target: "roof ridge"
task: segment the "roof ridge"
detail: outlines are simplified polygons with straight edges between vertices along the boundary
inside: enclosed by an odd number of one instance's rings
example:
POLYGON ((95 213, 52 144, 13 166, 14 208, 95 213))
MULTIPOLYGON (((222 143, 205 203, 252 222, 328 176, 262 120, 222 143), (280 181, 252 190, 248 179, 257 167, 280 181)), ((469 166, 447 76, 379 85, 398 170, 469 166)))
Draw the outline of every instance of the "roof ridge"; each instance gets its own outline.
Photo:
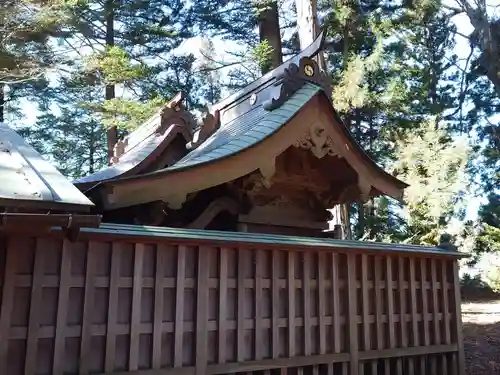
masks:
POLYGON ((144 122, 125 137, 117 142, 114 147, 114 159, 117 159, 113 164, 118 163, 120 158, 127 153, 131 151, 142 143, 154 133, 163 133, 174 123, 166 120, 178 117, 184 121, 187 126, 189 131, 192 135, 195 125, 195 120, 192 114, 184 108, 182 103, 185 97, 183 92, 179 92, 160 109, 153 114, 149 119, 144 122))
POLYGON ((297 63, 304 57, 313 58, 323 49, 326 36, 326 31, 324 28, 309 46, 281 64, 258 79, 254 81, 239 91, 223 99, 217 103, 209 107, 209 112, 213 113, 217 110, 221 111, 243 97, 248 95, 253 91, 259 88, 272 80, 276 80, 289 67, 291 63, 297 63))

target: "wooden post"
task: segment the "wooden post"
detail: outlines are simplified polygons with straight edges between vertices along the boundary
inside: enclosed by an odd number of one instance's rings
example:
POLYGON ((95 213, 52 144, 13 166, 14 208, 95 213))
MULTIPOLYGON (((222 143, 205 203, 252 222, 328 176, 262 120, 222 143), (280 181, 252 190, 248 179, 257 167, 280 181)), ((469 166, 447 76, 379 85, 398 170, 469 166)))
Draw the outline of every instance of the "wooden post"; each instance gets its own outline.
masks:
POLYGON ((359 373, 358 333, 357 312, 357 298, 356 265, 356 255, 351 253, 347 255, 347 272, 348 302, 349 347, 350 357, 350 375, 358 375, 359 373))
POLYGON ((457 354, 457 365, 458 371, 457 375, 465 375, 465 364, 464 349, 462 329, 461 308, 460 279, 459 281, 459 269, 458 260, 453 260, 453 286, 454 290, 455 316, 455 335, 457 342, 458 353, 457 354))

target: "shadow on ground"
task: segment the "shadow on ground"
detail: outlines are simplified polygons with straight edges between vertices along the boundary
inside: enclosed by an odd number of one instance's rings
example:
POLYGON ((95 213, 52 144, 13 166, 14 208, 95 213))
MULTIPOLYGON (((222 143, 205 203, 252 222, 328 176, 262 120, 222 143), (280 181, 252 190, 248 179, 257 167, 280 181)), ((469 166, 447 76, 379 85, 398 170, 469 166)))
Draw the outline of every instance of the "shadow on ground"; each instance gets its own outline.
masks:
POLYGON ((463 327, 466 370, 466 375, 489 375, 500 374, 500 322, 489 324, 464 323, 463 327))
POLYGON ((469 301, 463 303, 462 308, 463 333, 466 365, 466 374, 471 375, 500 375, 500 299, 487 299, 479 300, 475 297, 473 302, 469 301))
POLYGON ((500 375, 500 294, 493 291, 488 284, 482 281, 480 276, 474 277, 464 277, 461 282, 462 310, 463 334, 465 354, 466 370, 466 375, 500 375))

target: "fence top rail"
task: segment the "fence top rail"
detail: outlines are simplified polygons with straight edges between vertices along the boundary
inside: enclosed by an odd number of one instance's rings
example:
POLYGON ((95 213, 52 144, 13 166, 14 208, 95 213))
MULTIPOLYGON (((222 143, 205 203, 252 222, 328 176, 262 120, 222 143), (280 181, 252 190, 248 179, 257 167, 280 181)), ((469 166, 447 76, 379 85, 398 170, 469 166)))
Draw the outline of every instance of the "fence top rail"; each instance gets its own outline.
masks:
MULTIPOLYGON (((468 256, 462 252, 444 250, 438 247, 365 241, 345 240, 339 240, 327 238, 319 238, 248 233, 204 230, 171 228, 135 225, 111 224, 103 224, 98 228, 81 228, 81 234, 87 238, 97 236, 111 237, 117 240, 138 239, 149 242, 172 241, 187 243, 217 244, 221 246, 229 246, 234 245, 247 246, 258 245, 267 247, 323 249, 356 250, 396 253, 427 254, 432 255, 450 256, 458 258, 468 256)), ((54 232, 61 229, 54 228, 54 232)))

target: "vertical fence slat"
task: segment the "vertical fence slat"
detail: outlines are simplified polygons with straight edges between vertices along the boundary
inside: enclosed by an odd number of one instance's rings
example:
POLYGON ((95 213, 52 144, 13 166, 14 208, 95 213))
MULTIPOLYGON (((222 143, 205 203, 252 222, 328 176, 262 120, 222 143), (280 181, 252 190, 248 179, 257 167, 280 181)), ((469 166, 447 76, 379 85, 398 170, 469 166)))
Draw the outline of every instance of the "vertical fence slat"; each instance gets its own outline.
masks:
POLYGON ((325 315, 325 275, 324 270, 325 268, 324 253, 319 251, 318 256, 318 268, 317 272, 318 282, 318 309, 319 331, 319 354, 326 354, 326 338, 325 315))
POLYGON ((454 303, 455 325, 454 327, 458 350, 456 357, 458 375, 465 375, 465 365, 464 348, 462 328, 461 307, 460 281, 459 276, 459 266, 457 260, 453 260, 453 281, 454 303))
POLYGON ((382 319, 382 304, 381 281, 381 264, 382 258, 378 255, 374 257, 374 283, 375 293, 376 321, 377 343, 377 349, 383 349, 384 343, 384 333, 382 319))
POLYGON ((422 318, 424 330, 423 329, 424 337, 424 341, 423 345, 427 346, 430 345, 430 338, 429 323, 428 314, 429 314, 428 307, 428 302, 427 285, 426 287, 427 281, 426 282, 427 274, 427 269, 426 258, 420 258, 421 282, 421 290, 423 311, 422 312, 422 318))
POLYGON ((90 241, 88 244, 85 281, 83 315, 80 353, 79 370, 79 374, 82 375, 89 373, 89 368, 91 349, 91 336, 92 314, 94 306, 94 294, 95 288, 94 284, 95 270, 95 261, 96 251, 94 242, 90 241))
POLYGON ((121 244, 116 242, 112 244, 111 263, 110 277, 108 294, 109 293, 107 324, 106 349, 105 360, 105 372, 112 372, 114 369, 117 327, 118 299, 120 270, 120 264, 122 251, 121 244))
POLYGON ((139 243, 135 245, 134 270, 133 279, 132 302, 131 321, 130 336, 129 371, 135 371, 138 369, 139 353, 139 344, 141 307, 142 287, 142 281, 144 253, 144 244, 139 243))
POLYGON ((396 347, 395 329, 394 308, 393 282, 393 275, 392 262, 393 258, 387 255, 386 262, 386 283, 387 305, 387 312, 388 316, 387 323, 388 321, 389 342, 389 346, 391 350, 396 347))
POLYGON ((289 357, 295 356, 295 292, 296 288, 295 287, 295 252, 289 250, 288 255, 288 315, 289 319, 288 324, 289 324, 288 337, 288 353, 289 357))
POLYGON ((245 289, 245 276, 244 272, 245 270, 245 266, 243 256, 242 249, 239 249, 238 254, 238 263, 237 286, 237 361, 240 362, 244 361, 244 347, 245 343, 244 336, 244 323, 245 295, 244 297, 245 289))
POLYGON ((443 310, 444 332, 445 344, 451 344, 450 321, 450 317, 448 290, 448 280, 446 267, 447 263, 447 260, 442 260, 441 265, 441 281, 443 305, 443 310))
POLYGON ((273 250, 272 253, 272 358, 278 358, 279 354, 279 329, 278 325, 279 309, 280 302, 279 295, 279 263, 278 254, 277 250, 273 250))
POLYGON ((262 320, 262 301, 263 297, 262 292, 262 273, 263 257, 264 255, 262 250, 256 250, 255 269, 255 333, 255 359, 258 360, 262 359, 262 339, 263 335, 262 320))
MULTIPOLYGON (((357 298, 348 298, 348 309, 349 341, 350 363, 350 375, 359 375, 359 356, 357 324, 358 315, 357 312, 357 298)), ((356 255, 351 253, 347 254, 347 280, 348 296, 357 296, 356 266, 356 255)))
MULTIPOLYGON (((369 294, 368 271, 368 256, 365 254, 361 254, 361 283, 362 305, 362 318, 363 340, 363 351, 367 351, 371 349, 371 336, 369 310, 369 294)), ((349 298, 353 298, 351 294, 349 294, 349 298)))
MULTIPOLYGON (((406 320, 406 291, 405 275, 404 258, 400 256, 398 258, 398 277, 399 307, 400 329, 401 347, 405 349, 408 345, 408 340, 406 320)), ((397 364, 397 375, 403 375, 403 359, 398 357, 397 364)))
POLYGON ((183 363, 183 355, 184 315, 184 292, 186 260, 186 254, 187 250, 186 246, 182 245, 177 248, 177 264, 176 287, 175 317, 174 338, 174 367, 181 367, 183 363))
POLYGON ((56 322, 56 328, 54 346, 54 352, 53 371, 54 375, 62 375, 64 369, 63 365, 64 363, 63 359, 65 354, 65 347, 68 305, 69 297, 69 283, 71 275, 71 242, 64 240, 62 248, 60 276, 58 295, 58 302, 56 322))
POLYGON ((332 299, 333 307, 332 305, 333 319, 333 347, 335 353, 341 353, 341 336, 340 313, 339 278, 339 257, 337 253, 333 253, 332 256, 332 299))
POLYGON ((34 266, 33 270, 31 291, 28 329, 26 350, 25 373, 27 375, 35 374, 37 362, 38 337, 39 325, 39 311, 42 301, 42 286, 44 267, 45 250, 42 245, 40 239, 37 239, 35 249, 31 250, 34 252, 34 266))
POLYGON ((152 358, 152 366, 154 370, 159 370, 161 366, 162 338, 163 333, 162 328, 164 303, 163 299, 164 293, 163 283, 164 279, 165 257, 166 247, 158 244, 156 248, 155 286, 154 306, 153 325, 153 335, 152 358))
POLYGON ((227 311, 227 292, 228 250, 227 248, 220 248, 220 269, 219 292, 219 314, 218 337, 218 363, 225 363, 226 357, 226 333, 227 311))
MULTIPOLYGON (((448 284, 446 268, 447 260, 441 258, 440 263, 440 269, 441 289, 443 305, 442 317, 444 338, 443 339, 445 345, 451 344, 450 322, 449 313, 448 287, 448 284)), ((442 357, 442 365, 443 369, 442 374, 448 375, 448 357, 445 353, 442 357)))
MULTIPOLYGON (((415 262, 415 258, 411 257, 409 259, 409 277, 410 299, 411 304, 412 330, 412 343, 414 347, 419 347, 419 336, 417 315, 416 286, 416 277, 415 262)), ((409 375, 414 375, 414 360, 411 356, 408 361, 408 371, 409 375)))
POLYGON ((198 278, 197 289, 197 303, 196 326, 196 375, 202 375, 206 373, 208 358, 208 306, 209 288, 208 284, 209 268, 209 252, 212 249, 205 247, 199 247, 198 252, 198 261, 197 274, 198 278))
POLYGON ((406 291, 404 259, 403 257, 398 257, 398 274, 399 300, 400 304, 399 309, 400 320, 401 340, 401 346, 405 349, 408 345, 408 340, 406 320, 406 296, 405 289, 406 291))
POLYGON ((438 345, 442 343, 441 333, 440 326, 440 314, 438 302, 438 285, 436 259, 431 259, 431 278, 432 296, 433 314, 434 344, 438 345))
MULTIPOLYGON (((421 278, 420 287, 420 292, 422 300, 422 315, 421 313, 422 321, 423 333, 424 337, 422 345, 426 346, 430 345, 430 337, 429 326, 428 311, 427 284, 426 278, 427 274, 426 259, 424 258, 420 258, 420 280, 421 278)), ((420 356, 420 363, 421 369, 426 368, 426 363, 427 359, 426 356, 420 356)))
MULTIPOLYGON (((382 300, 381 283, 382 279, 381 272, 381 264, 382 258, 376 254, 374 257, 374 278, 373 282, 375 295, 375 314, 376 336, 376 345, 378 350, 382 350, 384 345, 384 334, 382 318, 382 300)), ((389 363, 388 360, 384 360, 386 372, 389 367, 389 363)), ((374 360, 373 363, 375 368, 374 373, 376 372, 377 368, 376 362, 374 360)))
POLYGON ((311 355, 311 313, 310 309, 311 301, 311 277, 310 273, 311 261, 310 254, 311 253, 307 252, 302 253, 303 259, 303 277, 302 286, 304 306, 303 313, 304 311, 304 316, 303 320, 304 324, 304 355, 311 355))
POLYGON ((411 306, 412 326, 413 346, 417 347, 419 346, 418 323, 417 312, 416 279, 415 262, 415 258, 411 257, 409 259, 409 278, 410 296, 411 306))
MULTIPOLYGON (((434 330, 433 334, 434 338, 434 345, 439 345, 442 343, 441 336, 440 328, 439 309, 438 301, 437 276, 436 264, 437 260, 433 258, 431 261, 431 275, 433 307, 433 326, 434 330)), ((434 358, 437 360, 437 357, 434 358)))
POLYGON ((2 302, 0 308, 0 374, 8 374, 8 365, 9 359, 8 354, 11 319, 12 310, 13 310, 15 286, 16 266, 16 259, 19 249, 15 246, 20 244, 16 243, 13 239, 9 239, 8 241, 5 265, 4 280, 2 292, 2 302))

